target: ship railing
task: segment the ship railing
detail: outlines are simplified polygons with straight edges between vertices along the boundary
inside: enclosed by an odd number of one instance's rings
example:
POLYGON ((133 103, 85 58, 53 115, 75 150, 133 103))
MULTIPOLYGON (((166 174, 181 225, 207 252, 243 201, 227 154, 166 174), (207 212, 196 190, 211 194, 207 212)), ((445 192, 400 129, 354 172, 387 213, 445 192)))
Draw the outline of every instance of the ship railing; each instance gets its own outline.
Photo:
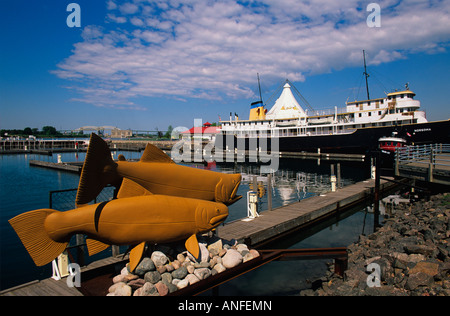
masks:
POLYGON ((397 165, 402 164, 408 164, 413 163, 426 165, 427 166, 432 165, 433 167, 442 166, 450 166, 450 144, 425 144, 427 145, 410 146, 398 148, 396 150, 395 157, 397 165))
POLYGON ((324 116, 331 116, 333 115, 346 113, 348 112, 347 107, 334 107, 336 108, 332 108, 320 110, 306 110, 307 116, 312 117, 319 116, 317 117, 324 116))

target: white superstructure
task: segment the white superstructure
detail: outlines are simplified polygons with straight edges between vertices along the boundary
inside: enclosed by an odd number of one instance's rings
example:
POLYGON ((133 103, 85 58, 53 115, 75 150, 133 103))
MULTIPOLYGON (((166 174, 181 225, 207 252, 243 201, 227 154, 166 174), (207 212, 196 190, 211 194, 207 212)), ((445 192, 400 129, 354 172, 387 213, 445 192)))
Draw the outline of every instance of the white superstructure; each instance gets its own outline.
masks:
POLYGON ((415 94, 407 88, 403 91, 389 92, 385 98, 348 102, 345 107, 319 111, 305 110, 301 107, 292 92, 290 84, 286 83, 280 96, 271 109, 266 113, 263 106, 250 109, 258 112, 250 115, 254 119, 221 121, 222 133, 227 135, 232 134, 238 137, 257 137, 261 136, 276 137, 308 136, 321 135, 330 135, 352 133, 357 129, 374 127, 391 126, 427 122, 425 112, 420 110, 420 101, 414 100, 415 94))

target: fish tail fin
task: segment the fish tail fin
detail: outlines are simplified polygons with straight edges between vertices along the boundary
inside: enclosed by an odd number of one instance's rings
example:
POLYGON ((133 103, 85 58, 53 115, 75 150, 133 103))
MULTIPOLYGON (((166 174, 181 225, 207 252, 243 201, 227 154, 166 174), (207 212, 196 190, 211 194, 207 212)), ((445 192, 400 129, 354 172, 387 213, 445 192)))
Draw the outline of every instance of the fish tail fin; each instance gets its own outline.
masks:
POLYGON ((76 199, 76 203, 77 207, 88 203, 94 199, 103 189, 107 184, 112 184, 119 179, 116 168, 117 168, 117 164, 113 160, 111 156, 111 152, 106 142, 96 134, 92 133, 84 164, 80 178, 76 199))
POLYGON ((50 209, 42 209, 23 213, 9 220, 9 222, 17 234, 32 259, 37 266, 42 266, 50 262, 59 256, 64 251, 68 244, 68 242, 56 242, 50 238, 45 229, 45 220, 51 213, 58 212, 50 209))

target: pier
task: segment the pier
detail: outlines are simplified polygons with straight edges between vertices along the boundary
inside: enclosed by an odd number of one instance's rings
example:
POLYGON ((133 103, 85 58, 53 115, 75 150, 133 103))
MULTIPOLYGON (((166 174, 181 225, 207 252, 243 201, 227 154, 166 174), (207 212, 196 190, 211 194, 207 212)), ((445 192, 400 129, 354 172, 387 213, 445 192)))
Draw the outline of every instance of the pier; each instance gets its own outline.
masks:
MULTIPOLYGON (((85 291, 81 291, 75 287, 69 287, 67 284, 67 278, 63 278, 59 280, 56 280, 52 278, 41 280, 35 280, 25 284, 19 285, 15 287, 1 291, 0 292, 0 296, 79 296, 90 295, 89 290, 85 291)), ((128 259, 128 256, 124 259, 121 255, 116 257, 111 257, 96 261, 86 266, 81 268, 82 283, 84 278, 92 277, 98 274, 102 271, 113 271, 116 265, 117 266, 123 267, 128 259)))
POLYGON ((450 185, 450 144, 431 144, 433 145, 410 146, 403 148, 396 149, 395 166, 395 175, 401 177, 417 180, 446 185, 450 185))
POLYGON ((64 171, 80 174, 81 174, 82 167, 84 162, 58 163, 51 162, 36 160, 30 160, 29 163, 30 166, 39 167, 64 171))
POLYGON ((78 140, 74 140, 54 139, 50 140, 46 139, 22 139, 14 140, 16 139, 7 140, 9 139, 3 140, 3 138, 0 142, 0 154, 13 154, 34 153, 39 154, 50 155, 54 152, 74 152, 79 151, 86 150, 86 146, 84 145, 84 141, 78 140))
MULTIPOLYGON (((268 211, 261 212, 259 217, 252 219, 247 218, 234 221, 226 224, 218 229, 218 237, 229 240, 234 238, 238 241, 257 248, 267 243, 272 242, 296 231, 306 228, 321 220, 337 214, 345 209, 373 198, 375 181, 371 179, 347 186, 334 192, 328 192, 323 195, 312 197, 281 207, 268 211)), ((380 185, 380 192, 386 191, 394 187, 393 183, 389 181, 381 180, 380 185)))

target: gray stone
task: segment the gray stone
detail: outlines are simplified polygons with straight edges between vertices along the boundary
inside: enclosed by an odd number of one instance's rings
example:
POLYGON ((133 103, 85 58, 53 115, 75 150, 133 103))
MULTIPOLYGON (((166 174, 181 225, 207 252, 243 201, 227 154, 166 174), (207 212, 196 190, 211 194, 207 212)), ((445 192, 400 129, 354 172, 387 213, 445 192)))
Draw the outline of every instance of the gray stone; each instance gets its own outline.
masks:
POLYGON ((189 285, 189 281, 187 279, 183 279, 185 280, 182 280, 177 283, 177 287, 178 289, 182 289, 188 286, 189 285))
POLYGON ((131 296, 132 294, 132 288, 126 284, 121 282, 115 284, 116 286, 112 292, 110 287, 109 292, 114 294, 114 296, 131 296))
POLYGON ((240 244, 236 245, 236 250, 242 254, 243 256, 246 255, 241 253, 244 251, 250 252, 249 251, 248 246, 245 244, 240 244))
POLYGON ((149 258, 147 257, 145 257, 138 265, 133 273, 140 276, 144 276, 145 274, 146 273, 150 271, 155 271, 156 269, 154 262, 149 258))
POLYGON ((123 282, 119 282, 117 283, 116 283, 109 287, 108 292, 110 293, 114 293, 118 288, 123 286, 127 284, 123 282))
POLYGON ((215 265, 213 269, 219 273, 221 273, 227 269, 220 263, 219 263, 215 265))
POLYGON ((217 255, 221 252, 223 248, 223 244, 221 239, 218 239, 217 241, 209 245, 208 246, 207 248, 212 255, 213 253, 213 256, 217 255))
POLYGON ((241 263, 242 263, 243 259, 242 255, 236 250, 232 249, 229 249, 222 259, 222 263, 225 268, 229 269, 235 267, 241 263))
POLYGON ((167 286, 170 294, 171 293, 172 293, 178 290, 178 287, 176 285, 172 284, 168 284, 167 286))
POLYGON ((173 278, 171 274, 172 273, 165 272, 167 273, 162 274, 161 277, 162 282, 166 284, 167 285, 172 283, 173 278))
MULTIPOLYGON (((253 257, 252 253, 249 252, 245 254, 243 258, 243 261, 244 263, 253 259, 255 258, 253 257)), ((243 254, 245 252, 244 250, 243 254)))
POLYGON ((194 271, 194 275, 200 280, 203 280, 211 276, 211 271, 207 268, 199 268, 194 271))
POLYGON ((433 255, 433 254, 436 249, 437 248, 425 245, 406 245, 405 248, 406 252, 410 254, 421 254, 425 256, 429 256, 433 255))
POLYGON ((190 285, 194 284, 200 281, 200 279, 194 274, 188 274, 185 279, 188 280, 189 284, 190 285))
POLYGON ((422 272, 418 272, 409 276, 405 285, 405 288, 412 291, 417 289, 420 286, 430 287, 434 282, 434 281, 433 277, 427 274, 422 272))
POLYGON ((167 256, 163 253, 159 251, 154 251, 151 256, 152 261, 153 261, 156 266, 161 266, 165 265, 168 261, 168 260, 167 256))
POLYGON ((144 285, 141 289, 141 296, 159 296, 158 290, 157 289, 153 283, 148 282, 144 284, 144 285))
POLYGON ((185 278, 188 273, 187 268, 184 266, 181 267, 175 270, 171 273, 173 278, 176 279, 180 279, 180 280, 185 278))
POLYGON ((150 271, 145 274, 144 279, 146 282, 150 282, 150 283, 154 284, 158 283, 161 279, 161 274, 157 271, 150 271))
POLYGON ((196 269, 201 268, 208 268, 210 265, 210 263, 206 262, 196 263, 198 262, 194 263, 194 266, 196 269))

